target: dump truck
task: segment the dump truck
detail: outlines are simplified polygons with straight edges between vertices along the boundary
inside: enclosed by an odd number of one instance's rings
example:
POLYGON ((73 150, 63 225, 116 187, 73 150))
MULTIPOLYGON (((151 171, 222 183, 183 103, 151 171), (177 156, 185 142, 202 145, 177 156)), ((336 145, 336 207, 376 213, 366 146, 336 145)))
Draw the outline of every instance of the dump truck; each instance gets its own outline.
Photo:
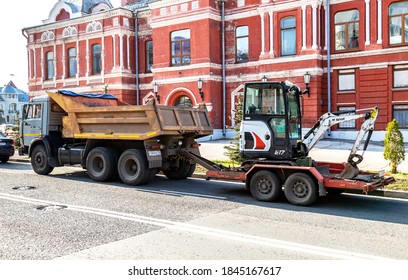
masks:
POLYGON ((28 154, 31 159, 32 168, 36 173, 44 175, 49 174, 55 167, 67 165, 80 165, 87 170, 88 175, 95 181, 108 181, 118 175, 123 183, 131 185, 145 184, 151 181, 160 169, 170 179, 183 179, 192 175, 196 165, 179 159, 178 149, 182 149, 196 154, 200 154, 195 138, 212 134, 213 130, 204 105, 197 108, 185 108, 157 105, 154 100, 143 106, 132 106, 119 101, 115 96, 107 94, 83 94, 63 90, 55 92, 48 92, 47 96, 34 97, 24 108, 23 119, 20 126, 21 146, 19 150, 19 154, 28 154))
POLYGON ((35 98, 26 106, 20 130, 23 146, 18 150, 30 156, 33 169, 37 174, 48 174, 57 166, 78 164, 85 168, 92 179, 98 181, 109 181, 118 174, 122 182, 129 185, 139 185, 149 183, 160 170, 170 179, 184 179, 192 175, 197 163, 207 169, 206 179, 231 180, 245 183, 245 187, 257 200, 274 202, 283 194, 291 204, 305 206, 311 205, 321 196, 349 191, 366 193, 381 188, 395 180, 382 172, 377 173, 360 171, 358 166, 369 143, 379 111, 377 107, 356 110, 324 113, 302 139, 302 96, 307 90, 302 92, 299 87, 288 82, 257 82, 245 84, 243 100, 243 118, 240 131, 240 152, 245 160, 241 166, 233 168, 224 166, 201 157, 196 139, 212 134, 212 128, 204 104, 195 109, 157 105, 153 99, 147 105, 137 106, 125 104, 110 95, 80 94, 67 91, 48 92, 48 96, 35 98), (316 162, 309 156, 309 152, 330 127, 339 123, 362 119, 362 125, 347 161, 343 163, 325 162, 316 162))

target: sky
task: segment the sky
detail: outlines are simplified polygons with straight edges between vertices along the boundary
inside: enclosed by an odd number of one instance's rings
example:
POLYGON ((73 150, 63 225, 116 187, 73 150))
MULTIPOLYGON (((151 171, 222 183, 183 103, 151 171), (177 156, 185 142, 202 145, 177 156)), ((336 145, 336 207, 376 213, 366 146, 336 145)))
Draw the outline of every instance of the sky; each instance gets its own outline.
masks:
MULTIPOLYGON (((7 84, 11 79, 20 90, 28 91, 28 80, 27 51, 26 47, 27 41, 21 31, 23 28, 41 25, 43 20, 48 18, 49 12, 59 0, 44 0, 38 1, 28 0, 10 1, 2 1, 2 7, 0 10, 0 34, 1 38, 0 43, 0 86, 7 84)), ((110 0, 114 7, 119 7, 121 0, 110 0)))

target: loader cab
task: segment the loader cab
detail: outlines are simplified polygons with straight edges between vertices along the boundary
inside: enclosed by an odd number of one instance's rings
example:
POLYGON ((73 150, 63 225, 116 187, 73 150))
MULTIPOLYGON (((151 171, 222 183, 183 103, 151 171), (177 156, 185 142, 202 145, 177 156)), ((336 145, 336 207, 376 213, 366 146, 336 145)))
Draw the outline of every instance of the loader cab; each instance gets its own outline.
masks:
POLYGON ((240 152, 243 157, 248 158, 263 158, 277 160, 290 160, 294 158, 295 148, 297 143, 301 138, 301 122, 300 99, 301 92, 298 87, 281 82, 258 82, 254 83, 248 83, 245 85, 243 109, 243 119, 241 123, 240 138, 240 152))

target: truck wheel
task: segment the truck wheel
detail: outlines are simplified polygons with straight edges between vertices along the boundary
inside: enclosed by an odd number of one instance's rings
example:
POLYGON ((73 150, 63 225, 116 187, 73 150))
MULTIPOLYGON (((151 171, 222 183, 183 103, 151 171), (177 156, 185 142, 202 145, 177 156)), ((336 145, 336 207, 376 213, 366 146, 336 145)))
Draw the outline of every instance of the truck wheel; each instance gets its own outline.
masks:
POLYGON ((3 163, 7 163, 9 159, 9 156, 4 157, 0 158, 0 161, 3 163))
POLYGON ((298 172, 293 174, 289 176, 285 182, 284 189, 285 195, 288 200, 291 204, 303 206, 307 206, 312 204, 316 201, 318 197, 317 186, 314 180, 307 174, 298 172))
POLYGON ((163 170, 163 172, 168 179, 175 180, 185 179, 187 178, 190 171, 190 164, 189 164, 185 161, 181 160, 179 161, 179 165, 178 167, 174 166, 172 166, 168 169, 167 170, 163 170))
POLYGON ((252 177, 250 181, 250 191, 253 197, 260 201, 270 201, 268 202, 275 201, 279 197, 282 191, 282 186, 280 178, 274 173, 270 171, 266 170, 262 170, 255 173, 252 177))
POLYGON ((194 163, 195 164, 190 164, 189 171, 187 175, 187 177, 191 177, 194 173, 196 168, 196 164, 194 163))
POLYGON ((54 167, 50 166, 48 162, 48 159, 46 150, 44 146, 45 145, 39 145, 35 147, 34 148, 31 157, 31 164, 33 169, 37 174, 46 175, 52 172, 54 168, 54 167))
POLYGON ((117 157, 112 149, 104 147, 96 147, 91 150, 87 157, 86 162, 86 167, 88 174, 90 178, 96 181, 106 181, 112 179, 116 173, 117 157))
POLYGON ((123 152, 119 159, 118 164, 118 173, 120 178, 123 183, 130 185, 138 185, 145 184, 148 180, 150 173, 145 153, 143 151, 135 149, 130 149, 123 152))

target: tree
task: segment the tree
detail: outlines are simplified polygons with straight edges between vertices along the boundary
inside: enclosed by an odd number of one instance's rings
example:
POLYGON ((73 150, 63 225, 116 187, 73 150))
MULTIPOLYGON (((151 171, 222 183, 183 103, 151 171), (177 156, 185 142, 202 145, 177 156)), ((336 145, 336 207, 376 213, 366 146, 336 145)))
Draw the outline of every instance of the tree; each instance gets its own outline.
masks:
POLYGON ((386 133, 384 141, 384 159, 388 160, 390 161, 389 165, 391 166, 391 173, 397 173, 397 168, 400 163, 405 159, 405 151, 403 137, 402 133, 399 129, 397 120, 393 119, 394 120, 388 123, 386 129, 386 133))
POLYGON ((236 132, 237 134, 232 138, 236 141, 231 141, 229 146, 224 146, 224 149, 226 149, 225 155, 229 157, 230 159, 231 160, 238 163, 243 163, 244 159, 239 153, 239 140, 240 134, 239 134, 241 122, 242 122, 243 110, 243 99, 242 95, 238 95, 236 106, 236 109, 233 110, 235 114, 233 118, 235 125, 233 128, 236 132))

